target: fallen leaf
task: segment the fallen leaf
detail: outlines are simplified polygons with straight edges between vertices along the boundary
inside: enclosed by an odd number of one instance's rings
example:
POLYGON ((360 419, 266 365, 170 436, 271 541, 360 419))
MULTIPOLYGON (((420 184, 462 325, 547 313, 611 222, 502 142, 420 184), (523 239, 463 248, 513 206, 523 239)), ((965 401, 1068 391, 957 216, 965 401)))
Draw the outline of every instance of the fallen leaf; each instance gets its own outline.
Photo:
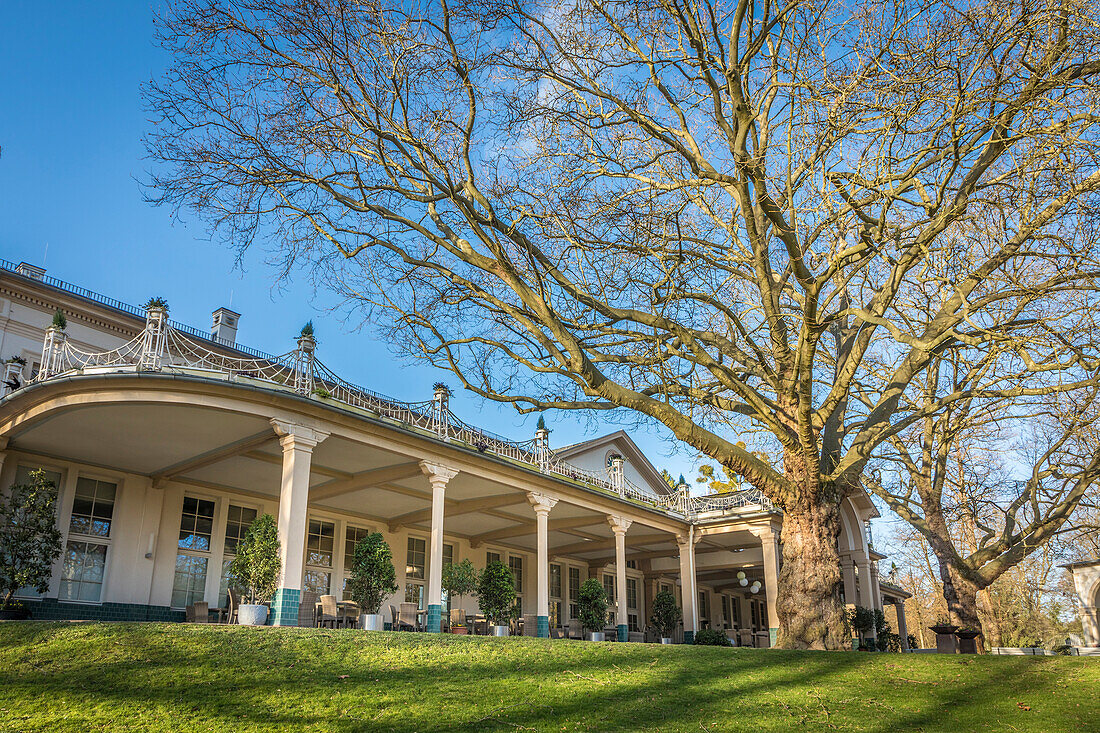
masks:
POLYGON ((1019 709, 1023 711, 1030 711, 1031 709, 1030 705, 1021 702, 1017 702, 1016 704, 1019 709))

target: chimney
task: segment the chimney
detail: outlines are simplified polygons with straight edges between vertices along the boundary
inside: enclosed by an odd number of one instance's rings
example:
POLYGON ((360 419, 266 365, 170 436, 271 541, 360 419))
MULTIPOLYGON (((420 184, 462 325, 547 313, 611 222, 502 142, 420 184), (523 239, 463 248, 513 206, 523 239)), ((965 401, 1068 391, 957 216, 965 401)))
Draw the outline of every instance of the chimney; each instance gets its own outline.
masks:
POLYGON ((43 280, 46 270, 41 267, 35 266, 29 263, 21 262, 16 268, 17 273, 26 277, 40 281, 43 280))
POLYGON ((224 307, 213 311, 213 321, 211 333, 213 341, 224 343, 228 345, 235 345, 238 322, 241 314, 224 307))

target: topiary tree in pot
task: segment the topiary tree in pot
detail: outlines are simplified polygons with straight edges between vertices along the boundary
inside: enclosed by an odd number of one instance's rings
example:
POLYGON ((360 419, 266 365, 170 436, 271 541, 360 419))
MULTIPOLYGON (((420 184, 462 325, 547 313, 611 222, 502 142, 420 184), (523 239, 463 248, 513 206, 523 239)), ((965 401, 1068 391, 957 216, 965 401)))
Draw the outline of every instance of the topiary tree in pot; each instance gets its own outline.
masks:
POLYGON ((348 588, 351 599, 359 605, 361 610, 360 627, 366 630, 383 630, 382 616, 379 611, 385 599, 397 591, 398 587, 391 549, 380 532, 368 532, 355 546, 348 588))
POLYGON ((478 573, 469 559, 465 559, 460 563, 445 565, 442 569, 442 587, 447 593, 451 602, 457 596, 459 600, 458 613, 461 620, 450 624, 452 633, 466 634, 465 619, 465 610, 461 600, 466 596, 476 592, 478 585, 478 573))
POLYGON ((659 634, 662 644, 671 644, 671 634, 676 625, 682 618, 682 611, 676 604, 674 595, 666 590, 658 593, 654 598, 650 623, 659 634))
POLYGON ((265 513, 253 521, 237 548, 237 554, 229 566, 230 583, 243 590, 248 603, 242 603, 238 610, 238 622, 243 625, 265 625, 269 611, 264 603, 269 602, 276 592, 281 569, 280 548, 275 517, 265 513))
POLYGON ((589 640, 596 641, 604 641, 603 629, 607 619, 608 600, 602 584, 596 578, 590 578, 583 582, 579 592, 578 603, 579 616, 583 627, 589 631, 589 640))
POLYGON ((30 473, 30 483, 12 485, 6 496, 0 495, 0 619, 28 618, 29 613, 24 605, 14 600, 14 595, 20 588, 33 588, 41 594, 48 590, 53 564, 61 552, 61 534, 57 528, 57 488, 41 469, 30 473))
POLYGON ((851 627, 856 633, 859 640, 859 650, 867 651, 873 649, 872 643, 868 642, 867 635, 871 630, 875 628, 875 614, 873 609, 857 606, 849 612, 848 620, 851 627))
POLYGON ((488 563, 478 579, 477 594, 480 608, 492 625, 493 636, 508 636, 509 632, 508 622, 512 618, 516 597, 514 576, 509 567, 498 561, 488 563))

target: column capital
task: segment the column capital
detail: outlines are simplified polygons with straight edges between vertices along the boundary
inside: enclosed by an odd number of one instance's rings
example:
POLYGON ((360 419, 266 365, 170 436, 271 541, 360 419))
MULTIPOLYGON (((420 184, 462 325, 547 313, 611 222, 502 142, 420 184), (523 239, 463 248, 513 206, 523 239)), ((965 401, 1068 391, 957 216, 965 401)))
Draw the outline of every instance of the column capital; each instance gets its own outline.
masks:
POLYGON ((689 544, 693 545, 698 543, 701 539, 701 535, 695 533, 693 538, 685 533, 678 533, 676 536, 676 542, 681 549, 685 549, 689 544))
POLYGON ((271 418, 270 423, 279 438, 284 450, 290 448, 297 448, 311 450, 326 439, 331 434, 325 431, 300 424, 294 423, 276 418, 271 418))
POLYGON ((548 513, 558 503, 559 499, 542 493, 532 491, 527 493, 527 497, 530 504, 536 513, 548 513))
POLYGON ((612 531, 616 534, 625 534, 633 523, 633 520, 620 515, 607 515, 607 521, 612 531))
POLYGON ((770 525, 758 525, 748 527, 748 531, 753 535, 763 541, 774 540, 778 540, 779 534, 775 527, 769 524, 770 525))
POLYGON ((438 463, 422 459, 419 463, 422 472, 427 476, 433 487, 440 483, 445 486, 448 482, 458 474, 459 470, 438 463))
POLYGON ((7 436, 0 436, 0 451, 6 450, 8 447, 11 439, 7 436))

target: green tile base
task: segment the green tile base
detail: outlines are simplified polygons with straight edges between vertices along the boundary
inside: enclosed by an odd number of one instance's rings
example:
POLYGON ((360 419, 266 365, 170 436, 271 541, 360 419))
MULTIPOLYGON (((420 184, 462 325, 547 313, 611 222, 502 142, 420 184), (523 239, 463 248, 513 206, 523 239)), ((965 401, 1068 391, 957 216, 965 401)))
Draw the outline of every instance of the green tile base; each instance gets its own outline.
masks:
POLYGON ((621 642, 626 642, 629 638, 629 630, 628 625, 621 624, 617 626, 617 640, 621 642))
POLYGON ((272 600, 268 624, 275 626, 297 626, 301 592, 300 589, 286 588, 278 588, 272 600))
POLYGON ((427 609, 426 620, 426 630, 430 633, 440 633, 442 626, 441 620, 442 618, 442 609, 441 604, 429 604, 427 609))
POLYGON ((537 617, 537 636, 540 638, 549 638, 550 634, 549 624, 549 620, 548 616, 540 616, 537 617))
POLYGON ((53 598, 36 599, 20 599, 30 610, 32 619, 41 620, 74 620, 136 622, 146 621, 155 622, 182 622, 186 616, 183 611, 173 610, 168 607, 142 604, 115 603, 87 604, 63 602, 53 598))
POLYGON ((694 644, 694 631, 685 630, 683 634, 683 644, 694 644))
POLYGON ((774 627, 769 629, 769 646, 773 648, 776 646, 777 642, 778 628, 774 627))

